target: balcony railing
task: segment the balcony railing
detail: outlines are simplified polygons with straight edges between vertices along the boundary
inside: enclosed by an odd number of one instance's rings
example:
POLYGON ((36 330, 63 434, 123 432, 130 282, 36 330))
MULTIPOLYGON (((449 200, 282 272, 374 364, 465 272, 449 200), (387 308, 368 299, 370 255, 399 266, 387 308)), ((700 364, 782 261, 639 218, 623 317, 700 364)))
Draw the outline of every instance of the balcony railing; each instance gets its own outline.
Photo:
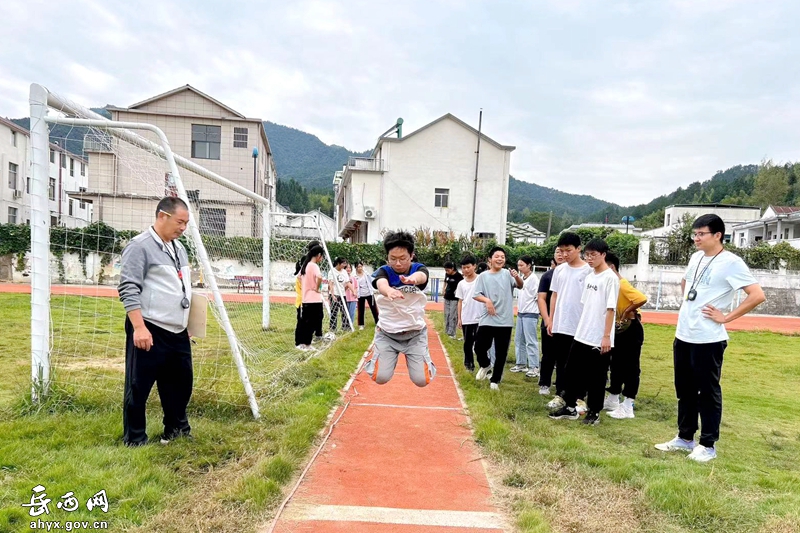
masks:
POLYGON ((350 157, 347 165, 349 169, 367 171, 377 171, 379 172, 384 170, 384 161, 381 159, 357 157, 350 157))
POLYGON ((112 139, 110 135, 105 135, 101 134, 87 134, 84 138, 84 152, 112 152, 112 139))

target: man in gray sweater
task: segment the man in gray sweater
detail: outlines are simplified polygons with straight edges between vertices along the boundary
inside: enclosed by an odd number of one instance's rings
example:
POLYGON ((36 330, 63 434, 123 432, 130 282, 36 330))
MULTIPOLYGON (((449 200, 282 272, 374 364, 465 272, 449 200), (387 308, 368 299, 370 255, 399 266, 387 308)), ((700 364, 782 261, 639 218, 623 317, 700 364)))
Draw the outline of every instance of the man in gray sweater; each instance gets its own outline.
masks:
POLYGON ((146 431, 146 402, 154 383, 157 387, 164 415, 164 432, 160 440, 164 445, 174 438, 191 436, 186 410, 192 393, 193 375, 190 340, 187 329, 191 296, 190 269, 186 250, 177 239, 183 234, 189 221, 188 207, 180 198, 166 197, 157 204, 155 224, 131 240, 122 253, 121 274, 118 292, 127 314, 125 325, 126 337, 126 355, 123 417, 124 443, 129 446, 138 446, 148 443, 146 431))

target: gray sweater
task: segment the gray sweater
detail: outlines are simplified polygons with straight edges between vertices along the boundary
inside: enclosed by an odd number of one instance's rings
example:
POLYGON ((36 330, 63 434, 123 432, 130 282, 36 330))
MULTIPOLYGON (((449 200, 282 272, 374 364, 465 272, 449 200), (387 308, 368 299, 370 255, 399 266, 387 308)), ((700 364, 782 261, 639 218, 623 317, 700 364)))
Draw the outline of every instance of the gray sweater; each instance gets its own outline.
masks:
POLYGON ((174 241, 178 254, 178 260, 183 280, 179 277, 174 258, 173 242, 164 244, 152 227, 131 240, 122 253, 121 273, 118 291, 126 312, 140 309, 143 317, 146 321, 176 334, 187 328, 189 309, 182 309, 181 302, 184 297, 183 284, 186 298, 192 300, 190 270, 187 252, 180 242, 174 241))

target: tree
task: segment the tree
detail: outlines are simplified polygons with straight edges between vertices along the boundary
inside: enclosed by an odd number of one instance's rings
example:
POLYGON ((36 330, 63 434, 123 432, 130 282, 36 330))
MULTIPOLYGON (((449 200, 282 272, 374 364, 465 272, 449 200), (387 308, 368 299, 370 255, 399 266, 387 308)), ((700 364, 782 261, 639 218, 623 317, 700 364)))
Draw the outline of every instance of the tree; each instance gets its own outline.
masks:
POLYGON ((789 176, 786 167, 777 166, 773 164, 771 160, 763 162, 755 179, 753 192, 750 198, 750 202, 763 208, 765 208, 770 205, 786 205, 790 191, 789 176))

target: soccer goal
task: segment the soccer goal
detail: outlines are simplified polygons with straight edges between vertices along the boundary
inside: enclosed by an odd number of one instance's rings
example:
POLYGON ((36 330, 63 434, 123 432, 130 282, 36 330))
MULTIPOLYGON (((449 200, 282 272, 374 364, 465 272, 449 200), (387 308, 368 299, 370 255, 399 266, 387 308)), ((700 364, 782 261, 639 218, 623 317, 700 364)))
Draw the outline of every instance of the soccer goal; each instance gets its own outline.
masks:
POLYGON ((154 223, 156 203, 165 196, 178 196, 189 205, 190 223, 182 239, 191 257, 193 293, 207 296, 209 317, 206 335, 193 344, 195 383, 192 405, 209 412, 222 406, 248 406, 257 419, 262 402, 280 395, 304 380, 298 366, 328 347, 332 336, 326 332, 316 351, 297 351, 294 346, 296 316, 294 284, 295 263, 305 254, 310 241, 320 241, 325 251, 321 270, 330 270, 331 260, 318 222, 312 215, 275 213, 258 167, 247 179, 223 177, 224 165, 215 166, 213 171, 183 156, 186 142, 171 147, 164 132, 153 123, 117 122, 34 84, 30 93, 31 117, 30 195, 32 314, 32 395, 37 400, 55 387, 83 403, 105 403, 122 399, 125 361, 124 311, 117 295, 121 252, 128 241, 154 223))

